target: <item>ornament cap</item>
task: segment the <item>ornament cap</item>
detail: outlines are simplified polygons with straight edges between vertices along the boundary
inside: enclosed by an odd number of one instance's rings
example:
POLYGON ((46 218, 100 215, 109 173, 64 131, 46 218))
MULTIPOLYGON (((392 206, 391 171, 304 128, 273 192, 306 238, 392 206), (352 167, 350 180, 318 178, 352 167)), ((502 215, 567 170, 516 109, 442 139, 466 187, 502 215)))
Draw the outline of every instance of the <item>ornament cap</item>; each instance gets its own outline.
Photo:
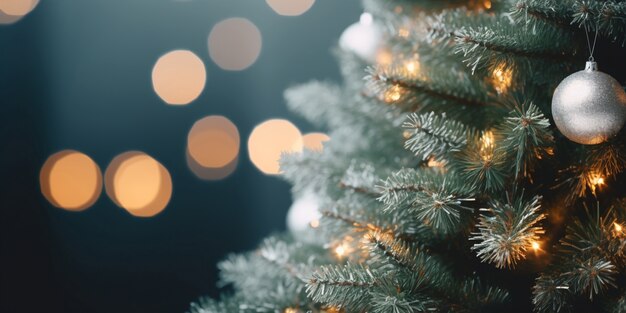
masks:
POLYGON ((598 69, 597 63, 594 61, 588 61, 586 62, 585 71, 597 71, 598 69))

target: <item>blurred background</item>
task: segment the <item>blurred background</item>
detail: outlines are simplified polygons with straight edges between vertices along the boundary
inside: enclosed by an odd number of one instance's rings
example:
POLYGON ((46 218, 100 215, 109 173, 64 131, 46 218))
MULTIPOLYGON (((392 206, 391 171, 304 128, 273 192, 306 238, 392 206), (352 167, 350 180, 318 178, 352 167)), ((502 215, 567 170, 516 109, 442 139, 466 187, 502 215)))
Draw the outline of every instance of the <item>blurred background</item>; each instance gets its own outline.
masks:
POLYGON ((276 177, 278 170, 276 160, 281 151, 298 151, 304 148, 319 149, 326 136, 286 110, 282 94, 287 87, 313 79, 339 81, 339 70, 330 52, 345 29, 360 18, 361 10, 359 1, 271 0, 108 0, 76 1, 0 0, 0 103, 1 189, 0 312, 185 312, 190 302, 202 295, 218 296, 216 263, 229 253, 251 250, 265 235, 286 229, 285 216, 291 204, 289 185, 276 177))

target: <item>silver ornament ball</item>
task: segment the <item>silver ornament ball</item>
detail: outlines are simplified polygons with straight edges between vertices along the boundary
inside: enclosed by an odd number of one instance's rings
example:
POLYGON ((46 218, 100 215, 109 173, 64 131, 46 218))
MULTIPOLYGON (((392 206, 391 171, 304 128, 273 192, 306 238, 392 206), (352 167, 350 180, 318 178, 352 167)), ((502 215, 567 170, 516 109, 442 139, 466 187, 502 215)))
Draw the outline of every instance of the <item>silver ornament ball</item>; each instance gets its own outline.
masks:
POLYGON ((577 143, 589 145, 602 143, 619 133, 626 121, 626 93, 619 83, 611 76, 602 72, 598 71, 596 62, 587 62, 585 70, 577 72, 567 77, 559 84, 554 93, 552 101, 552 112, 554 121, 557 127, 564 136, 577 143))

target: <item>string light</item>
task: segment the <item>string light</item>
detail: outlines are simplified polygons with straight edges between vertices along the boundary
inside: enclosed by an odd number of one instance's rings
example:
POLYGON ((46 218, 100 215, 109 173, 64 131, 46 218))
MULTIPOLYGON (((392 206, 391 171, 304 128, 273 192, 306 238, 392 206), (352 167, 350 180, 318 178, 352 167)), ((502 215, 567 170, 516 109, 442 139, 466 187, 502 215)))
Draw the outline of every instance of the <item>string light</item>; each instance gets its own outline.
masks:
POLYGON ((414 59, 409 60, 405 62, 404 66, 407 76, 412 77, 416 77, 419 72, 420 68, 419 57, 418 55, 415 55, 414 59))
POLYGON ((513 74, 513 70, 511 68, 507 68, 503 63, 494 69, 492 73, 492 82, 498 94, 505 93, 510 87, 512 83, 513 74))
POLYGON ((471 0, 468 5, 471 8, 477 9, 481 9, 490 10, 492 7, 492 1, 490 0, 471 0))
POLYGON ((388 66, 392 63, 393 59, 393 57, 391 52, 387 50, 380 50, 377 55, 376 57, 376 61, 378 65, 383 66, 388 66))
POLYGON ((314 220, 310 222, 310 226, 313 228, 315 228, 319 227, 320 223, 321 222, 317 219, 314 220))
POLYGON ((286 308, 284 311, 284 313, 298 313, 299 311, 297 309, 293 308, 286 308))
POLYGON ((351 236, 345 236, 341 242, 337 243, 334 246, 333 251, 337 258, 342 259, 345 257, 348 257, 353 258, 354 256, 350 255, 355 251, 355 247, 354 244, 356 243, 354 238, 351 236))
POLYGON ((532 249, 536 252, 539 251, 541 246, 540 245, 537 241, 533 241, 531 244, 532 249))
POLYGON ((386 90, 384 96, 384 101, 388 103, 392 103, 397 101, 400 100, 400 99, 402 95, 402 91, 401 87, 397 85, 393 85, 393 86, 386 90))
POLYGON ((595 194, 596 190, 598 189, 605 184, 605 180, 603 176, 602 176, 596 172, 592 172, 587 175, 588 184, 593 194, 595 194))
POLYGON ((603 185, 604 183, 604 178, 600 176, 594 176, 592 179, 592 184, 597 185, 603 185))
POLYGON ((346 254, 346 250, 347 250, 343 243, 337 246, 334 251, 336 255, 340 258, 344 257, 346 254))
POLYGON ((616 232, 620 233, 624 230, 623 229, 622 225, 618 224, 620 223, 614 222, 614 228, 616 232))
POLYGON ((480 148, 479 152, 481 157, 484 161, 488 161, 492 160, 495 147, 495 142, 494 135, 492 131, 485 131, 481 137, 480 142, 480 148))
POLYGON ((409 35, 409 30, 405 28, 400 28, 398 31, 398 36, 403 38, 407 38, 409 35))
POLYGON ((432 157, 428 160, 427 165, 428 167, 435 168, 444 168, 445 166, 445 162, 439 161, 437 160, 433 157, 432 157))

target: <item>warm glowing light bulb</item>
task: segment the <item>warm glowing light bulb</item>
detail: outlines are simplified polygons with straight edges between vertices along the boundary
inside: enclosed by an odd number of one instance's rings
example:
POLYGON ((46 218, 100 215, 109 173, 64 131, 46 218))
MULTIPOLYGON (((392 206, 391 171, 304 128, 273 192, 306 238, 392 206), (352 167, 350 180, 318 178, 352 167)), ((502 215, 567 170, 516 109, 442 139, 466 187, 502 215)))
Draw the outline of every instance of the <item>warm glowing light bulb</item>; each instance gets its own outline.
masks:
POLYGON ((485 9, 490 9, 492 8, 492 4, 491 0, 485 0, 484 5, 485 9))
POLYGON ((284 311, 284 313, 298 313, 299 311, 297 309, 291 308, 286 308, 284 311))
POLYGON ((513 74, 513 70, 504 66, 505 65, 500 65, 495 68, 492 73, 492 82, 498 94, 505 93, 510 87, 512 83, 513 74))
POLYGON ((480 139, 480 147, 479 151, 481 158, 482 156, 483 161, 490 161, 493 157, 493 155, 495 147, 495 142, 494 135, 492 131, 487 131, 485 132, 484 132, 480 139))
POLYGON ((334 249, 335 253, 338 257, 343 257, 346 253, 346 249, 343 244, 338 246, 334 249))
POLYGON ((623 229, 622 225, 619 224, 615 222, 614 225, 615 231, 618 232, 622 232, 623 229))
POLYGON ((538 251, 540 248, 540 244, 538 242, 534 241, 533 241, 531 245, 533 250, 538 251))
POLYGON ((310 226, 313 228, 315 228, 319 227, 320 223, 321 222, 317 219, 314 220, 310 222, 310 226))
POLYGON ((393 60, 393 57, 391 53, 387 50, 380 50, 376 56, 376 62, 381 66, 387 66, 391 64, 393 60))
POLYGON ((594 176, 592 179, 592 183, 595 185, 603 185, 604 183, 604 178, 600 176, 594 176))
POLYGON ((489 131, 487 131, 482 137, 482 143, 485 148, 488 148, 493 147, 494 143, 494 139, 493 132, 489 131))
POLYGON ((408 75, 408 76, 413 77, 417 75, 415 74, 418 74, 420 67, 420 63, 417 61, 419 60, 410 60, 405 63, 405 68, 408 75))
POLYGON ((446 163, 437 160, 433 157, 432 157, 428 160, 427 165, 428 167, 435 168, 444 168, 445 164, 446 163))
POLYGON ((415 62, 411 61, 406 64, 406 68, 408 72, 413 72, 417 69, 416 68, 415 62))
POLYGON ((401 87, 397 85, 394 85, 387 90, 384 95, 384 100, 389 103, 392 103, 397 101, 401 99, 402 93, 401 87))
POLYGON ((409 35, 409 30, 405 28, 400 28, 398 31, 398 36, 403 38, 407 38, 409 35))
POLYGON ((588 174, 588 183, 589 187, 594 195, 597 189, 598 189, 605 184, 605 179, 599 174, 595 172, 592 172, 588 174))

